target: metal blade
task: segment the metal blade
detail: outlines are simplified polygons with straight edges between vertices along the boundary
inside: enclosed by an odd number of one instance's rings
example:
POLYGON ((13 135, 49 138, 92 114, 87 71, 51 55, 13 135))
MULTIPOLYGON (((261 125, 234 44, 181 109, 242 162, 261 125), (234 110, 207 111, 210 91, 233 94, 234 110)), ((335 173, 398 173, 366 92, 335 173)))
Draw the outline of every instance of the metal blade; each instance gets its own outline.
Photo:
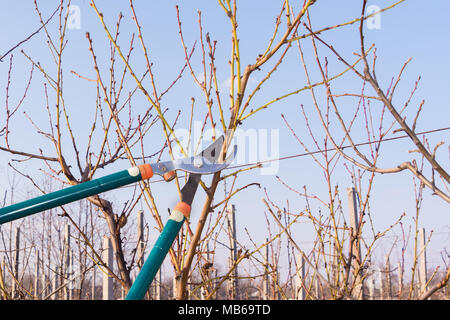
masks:
POLYGON ((206 148, 200 153, 196 157, 201 156, 202 158, 207 160, 211 163, 215 163, 217 160, 220 154, 224 141, 224 137, 222 134, 220 137, 216 139, 213 143, 206 148))
POLYGON ((181 170, 189 173, 200 174, 211 174, 224 169, 229 166, 236 156, 237 150, 237 146, 234 146, 233 153, 222 163, 216 163, 220 154, 224 141, 224 137, 221 136, 209 146, 196 156, 171 161, 159 162, 151 165, 154 173, 162 176, 167 172, 174 170, 181 170))
POLYGON ((222 170, 229 166, 233 161, 237 153, 237 146, 234 146, 233 153, 222 163, 208 163, 204 160, 201 164, 198 159, 203 159, 201 158, 193 157, 189 158, 188 157, 189 161, 183 161, 179 163, 175 163, 174 165, 177 169, 191 173, 204 174, 211 174, 222 170))

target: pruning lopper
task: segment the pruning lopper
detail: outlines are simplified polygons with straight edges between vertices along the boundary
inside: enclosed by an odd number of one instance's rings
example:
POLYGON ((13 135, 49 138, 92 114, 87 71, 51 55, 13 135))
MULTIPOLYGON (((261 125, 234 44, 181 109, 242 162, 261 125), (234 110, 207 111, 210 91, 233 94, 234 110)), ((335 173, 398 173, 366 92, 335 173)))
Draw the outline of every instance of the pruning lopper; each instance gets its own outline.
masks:
POLYGON ((192 202, 202 175, 215 173, 224 169, 232 162, 237 152, 237 146, 234 146, 233 153, 221 163, 219 158, 225 139, 223 135, 196 156, 170 161, 160 162, 152 164, 144 164, 114 173, 97 179, 82 183, 57 191, 2 208, 0 208, 0 225, 5 223, 72 202, 94 195, 121 187, 135 182, 148 179, 156 174, 162 176, 167 182, 175 178, 175 171, 180 170, 189 173, 188 181, 181 190, 181 200, 172 211, 166 224, 127 295, 126 300, 139 300, 143 298, 161 265, 181 227, 190 214, 192 202))

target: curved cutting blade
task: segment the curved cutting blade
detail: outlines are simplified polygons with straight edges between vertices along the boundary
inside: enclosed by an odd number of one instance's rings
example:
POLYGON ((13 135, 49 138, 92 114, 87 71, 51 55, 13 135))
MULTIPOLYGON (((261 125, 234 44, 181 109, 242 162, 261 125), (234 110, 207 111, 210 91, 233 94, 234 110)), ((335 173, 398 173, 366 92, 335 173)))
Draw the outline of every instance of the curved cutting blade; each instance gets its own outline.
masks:
POLYGON ((218 163, 219 159, 218 160, 224 141, 224 137, 223 135, 217 139, 209 146, 196 156, 170 161, 160 162, 153 164, 151 164, 154 174, 164 175, 167 172, 174 170, 181 170, 189 173, 200 174, 211 174, 223 170, 231 164, 237 153, 237 146, 234 146, 232 154, 222 162, 218 163))
POLYGON ((211 174, 222 170, 229 166, 233 161, 237 153, 237 146, 234 146, 233 151, 231 155, 227 157, 223 163, 211 163, 207 158, 196 156, 187 159, 183 159, 179 162, 175 161, 175 166, 177 169, 185 171, 190 173, 203 174, 211 174))

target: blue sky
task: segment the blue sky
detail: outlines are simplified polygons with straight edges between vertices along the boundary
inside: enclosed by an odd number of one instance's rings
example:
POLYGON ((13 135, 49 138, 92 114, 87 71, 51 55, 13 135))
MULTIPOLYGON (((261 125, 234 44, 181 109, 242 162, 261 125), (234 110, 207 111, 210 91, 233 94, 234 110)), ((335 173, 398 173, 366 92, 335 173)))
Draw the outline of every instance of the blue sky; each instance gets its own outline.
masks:
MULTIPOLYGON (((448 12, 450 12, 450 2, 442 0, 427 5, 420 1, 409 0, 382 14, 380 29, 366 31, 366 44, 375 43, 377 48, 377 73, 379 81, 386 87, 409 57, 413 58, 405 72, 394 102, 401 103, 405 101, 419 76, 422 80, 411 103, 413 113, 423 98, 426 102, 416 130, 420 131, 449 126, 450 110, 448 99, 450 66, 448 59, 450 52, 448 12)), ((230 26, 224 13, 215 1, 134 1, 141 22, 160 92, 170 85, 184 63, 184 55, 179 39, 175 5, 179 4, 184 37, 189 48, 199 36, 197 10, 202 10, 203 34, 209 32, 212 39, 218 40, 216 55, 218 79, 223 89, 222 98, 226 102, 226 83, 229 78, 230 26)), ((86 145, 90 118, 95 96, 95 86, 74 76, 71 70, 90 78, 95 78, 85 33, 90 32, 100 66, 108 63, 109 47, 98 19, 86 0, 73 0, 72 4, 80 7, 80 28, 67 31, 68 42, 64 57, 65 64, 64 75, 65 97, 80 146, 86 145)), ((324 134, 313 116, 311 94, 307 91, 272 105, 244 122, 243 129, 279 129, 279 157, 305 152, 284 124, 281 113, 285 115, 293 129, 315 150, 308 136, 300 107, 301 103, 311 115, 311 123, 319 136, 324 134)), ((272 200, 281 205, 289 200, 291 210, 298 212, 304 209, 305 202, 279 183, 276 176, 300 190, 306 184, 310 191, 324 196, 327 191, 322 181, 322 174, 310 157, 302 157, 280 162, 278 174, 266 176, 255 170, 242 174, 238 186, 256 181, 266 188, 272 200)), ((371 208, 375 223, 380 231, 392 224, 403 211, 407 213, 407 223, 413 223, 414 209, 411 174, 405 172, 377 177, 371 200, 371 208)), ((272 32, 275 19, 280 9, 279 1, 266 0, 262 1, 241 1, 238 11, 240 40, 243 65, 254 62, 257 55, 263 51, 272 32)), ((40 25, 34 9, 33 1, 12 1, 0 13, 1 54, 24 38, 40 25)), ((20 48, 48 68, 55 69, 42 31, 14 52, 14 67, 11 77, 10 97, 12 102, 19 100, 28 79, 30 65, 20 52, 20 48)), ((259 242, 267 235, 262 201, 264 190, 252 187, 234 197, 240 236, 245 239, 244 226, 259 242)), ((286 58, 286 62, 253 100, 255 107, 281 95, 302 87, 307 84, 296 48, 286 58)), ((422 226, 437 233, 431 245, 435 253, 448 246, 449 205, 426 190, 420 221, 422 226)), ((359 15, 361 8, 360 0, 334 1, 319 1, 310 11, 315 29, 348 21, 359 15)), ((205 109, 201 92, 190 79, 187 70, 182 79, 162 101, 170 110, 167 118, 174 120, 178 109, 190 108, 191 97, 195 97, 201 114, 197 120, 203 119, 205 109)), ((124 15, 119 43, 128 49, 130 36, 135 31, 127 1, 104 1, 96 1, 110 27, 114 27, 119 11, 124 15)), ((51 151, 51 147, 34 130, 21 113, 12 124, 15 129, 11 138, 11 144, 19 149, 37 153, 38 145, 51 151)), ((21 110, 26 112, 39 124, 48 129, 43 96, 43 76, 35 69, 31 90, 21 110)), ((345 57, 354 60, 352 53, 360 51, 357 24, 324 33, 322 37, 333 44, 345 57)), ((393 166, 411 157, 407 152, 413 147, 408 141, 386 142, 383 165, 393 166)), ((174 185, 154 184, 154 195, 160 195, 160 211, 177 201, 174 185)), ((335 90, 341 92, 359 92, 361 85, 354 75, 348 74, 332 85, 335 90)), ((443 167, 450 169, 447 152, 449 135, 447 131, 428 136, 432 143, 445 140, 439 154, 443 167)), ((352 182, 341 164, 332 182, 338 185, 343 195, 352 182)), ((320 55, 328 57, 330 74, 342 71, 343 67, 325 47, 319 47, 320 55)), ((152 153, 160 148, 162 135, 156 131, 146 141, 149 145, 148 153, 152 153)), ((133 65, 138 70, 145 70, 145 63, 136 38, 133 65)), ((12 173, 6 166, 11 157, 0 152, 0 175, 11 178, 12 173)), ((5 88, 9 63, 9 57, 0 64, 0 88, 5 88)), ((49 16, 59 1, 40 1, 39 5, 45 17, 49 16)), ((36 174, 39 162, 18 165, 27 174, 36 174)), ((192 59, 196 74, 201 74, 199 46, 192 59)), ((308 41, 304 41, 306 58, 312 70, 314 59, 308 41)), ((193 218, 201 207, 204 195, 200 192, 194 205, 193 218)), ((306 231, 297 235, 300 242, 310 242, 311 232, 306 231)), ((254 74, 249 87, 264 77, 266 69, 254 74)), ((180 126, 186 128, 190 117, 188 111, 180 118, 180 126)), ((141 98, 135 98, 134 105, 145 110, 147 102, 141 98)), ((395 1, 368 1, 381 7, 389 6, 395 1)), ((111 197, 126 198, 122 191, 111 193, 111 197)), ((320 81, 320 74, 311 71, 313 82, 320 81)), ((8 188, 7 178, 2 180, 0 191, 8 188)), ((5 101, 5 89, 0 89, 0 101, 5 101)), ((23 179, 19 179, 25 189, 33 189, 23 179)), ((348 109, 353 111, 354 101, 348 99, 348 109)), ((114 168, 129 166, 125 160, 114 168)), ((357 142, 365 141, 367 136, 361 135, 357 142)), ((55 22, 49 28, 55 35, 55 22)), ((0 116, 0 127, 4 122, 0 116)))

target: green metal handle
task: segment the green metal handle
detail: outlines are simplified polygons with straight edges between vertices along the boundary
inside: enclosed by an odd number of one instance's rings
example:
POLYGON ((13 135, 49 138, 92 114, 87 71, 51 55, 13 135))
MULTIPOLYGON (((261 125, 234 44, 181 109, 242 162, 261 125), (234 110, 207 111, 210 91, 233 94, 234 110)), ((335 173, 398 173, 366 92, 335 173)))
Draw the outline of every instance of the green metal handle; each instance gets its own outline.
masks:
POLYGON ((142 300, 149 288, 156 274, 165 258, 185 220, 185 216, 189 216, 190 210, 190 206, 184 202, 180 202, 171 213, 168 221, 162 231, 150 253, 127 295, 125 300, 142 300))
POLYGON ((18 219, 43 211, 85 198, 94 195, 107 191, 142 180, 140 167, 133 167, 127 170, 124 170, 96 179, 73 186, 18 203, 5 207, 0 209, 0 224, 12 221, 18 219))

